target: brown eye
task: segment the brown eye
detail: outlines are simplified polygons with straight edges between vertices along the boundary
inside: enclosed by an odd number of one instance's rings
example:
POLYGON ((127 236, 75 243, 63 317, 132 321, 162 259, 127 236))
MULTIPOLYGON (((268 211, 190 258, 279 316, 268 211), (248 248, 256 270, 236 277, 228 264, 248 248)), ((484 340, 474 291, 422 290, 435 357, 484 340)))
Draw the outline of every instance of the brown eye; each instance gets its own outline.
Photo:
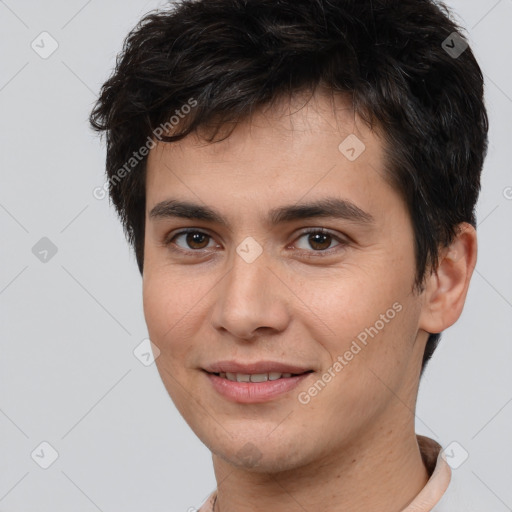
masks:
MULTIPOLYGON (((327 251, 333 247, 331 247, 332 241, 337 241, 339 246, 344 247, 347 242, 336 236, 322 229, 311 229, 303 232, 299 238, 300 239, 306 239, 306 247, 299 247, 301 252, 312 253, 322 253, 326 252, 330 255, 332 251, 327 251)), ((318 254, 320 257, 322 254, 318 254)))
POLYGON ((165 242, 166 245, 175 244, 180 249, 186 251, 199 251, 208 248, 208 243, 211 238, 211 236, 201 231, 195 230, 185 230, 176 234, 165 242), (184 241, 184 245, 177 244, 175 241, 183 237, 184 241))
POLYGON ((331 244, 332 236, 328 234, 322 233, 310 233, 308 236, 308 242, 311 246, 313 248, 317 250, 324 250, 328 249, 331 244))
POLYGON ((203 243, 210 237, 202 232, 190 232, 185 235, 186 244, 191 248, 198 249, 202 249, 206 247, 203 243))

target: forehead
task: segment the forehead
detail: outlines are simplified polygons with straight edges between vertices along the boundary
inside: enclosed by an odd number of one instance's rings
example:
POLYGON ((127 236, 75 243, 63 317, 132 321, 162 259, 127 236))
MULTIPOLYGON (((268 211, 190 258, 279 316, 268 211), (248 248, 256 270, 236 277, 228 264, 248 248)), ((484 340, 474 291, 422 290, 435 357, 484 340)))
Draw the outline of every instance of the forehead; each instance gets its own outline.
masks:
POLYGON ((147 164, 147 195, 148 211, 159 201, 163 201, 170 193, 195 201, 212 202, 229 199, 240 208, 256 197, 260 206, 267 203, 298 201, 306 196, 312 200, 320 199, 327 193, 349 194, 354 200, 369 200, 386 186, 384 151, 383 142, 377 131, 372 131, 354 111, 348 98, 322 91, 314 94, 300 94, 255 112, 250 119, 240 122, 228 137, 218 142, 208 143, 196 132, 175 143, 158 143, 149 153, 147 164))

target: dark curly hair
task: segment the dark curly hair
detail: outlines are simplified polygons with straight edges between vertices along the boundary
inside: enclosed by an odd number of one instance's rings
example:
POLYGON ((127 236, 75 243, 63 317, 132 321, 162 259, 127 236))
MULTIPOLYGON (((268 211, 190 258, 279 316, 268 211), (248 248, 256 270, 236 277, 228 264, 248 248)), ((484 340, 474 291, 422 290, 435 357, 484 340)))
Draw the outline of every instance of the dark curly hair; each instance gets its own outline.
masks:
MULTIPOLYGON (((128 240, 134 249, 139 269, 143 273, 145 209, 145 172, 147 150, 135 153, 154 139, 156 132, 193 99, 195 107, 175 125, 172 135, 157 137, 168 142, 177 141, 195 131, 203 131, 205 140, 213 143, 221 128, 234 127, 257 109, 304 91, 314 92, 319 85, 350 96, 355 112, 371 127, 379 126, 384 135, 389 180, 404 198, 415 232, 416 288, 421 291, 426 275, 437 268, 439 248, 450 244, 461 221, 476 225, 475 208, 480 189, 480 175, 487 149, 488 118, 483 100, 483 74, 459 27, 444 4, 430 0, 181 0, 165 9, 149 12, 127 36, 112 75, 104 84, 89 119, 94 129, 106 133, 108 193, 121 219, 128 240)), ((422 372, 438 344, 442 333, 430 334, 423 359, 422 372)))

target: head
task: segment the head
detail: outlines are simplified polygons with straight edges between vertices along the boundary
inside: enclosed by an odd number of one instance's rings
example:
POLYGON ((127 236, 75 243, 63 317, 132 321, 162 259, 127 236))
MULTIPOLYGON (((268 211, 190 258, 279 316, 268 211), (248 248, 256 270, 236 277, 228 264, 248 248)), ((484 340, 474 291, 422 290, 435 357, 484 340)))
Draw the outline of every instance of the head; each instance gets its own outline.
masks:
POLYGON ((227 403, 207 387, 204 366, 219 359, 295 361, 308 364, 317 379, 327 372, 332 376, 325 389, 304 393, 295 405, 293 435, 265 448, 274 454, 286 448, 290 462, 307 443, 301 415, 316 416, 320 433, 326 419, 336 416, 337 434, 344 444, 381 418, 392 418, 397 396, 406 396, 414 408, 419 379, 438 343, 442 331, 458 320, 476 259, 475 212, 487 142, 487 118, 483 100, 483 76, 469 46, 455 58, 442 43, 456 32, 461 45, 462 33, 443 5, 429 0, 374 1, 308 0, 183 0, 168 10, 148 14, 128 36, 112 77, 105 83, 90 119, 94 128, 106 133, 109 194, 119 214, 143 278, 145 315, 151 339, 162 352, 156 363, 168 390, 186 420, 213 452, 228 453, 228 438, 237 433, 241 447, 252 434, 272 443, 268 433, 285 416, 273 401, 264 405, 269 413, 262 419, 261 404, 244 407, 244 418, 231 414, 241 404, 227 403), (261 421, 254 427, 239 428, 254 415, 261 421), (342 212, 338 219, 321 212, 322 207, 342 212), (315 249, 332 251, 326 256, 308 257, 315 249), (205 417, 200 400, 213 414, 205 417), (301 228, 318 228, 307 235, 301 228), (195 232, 179 235, 192 226, 195 232))

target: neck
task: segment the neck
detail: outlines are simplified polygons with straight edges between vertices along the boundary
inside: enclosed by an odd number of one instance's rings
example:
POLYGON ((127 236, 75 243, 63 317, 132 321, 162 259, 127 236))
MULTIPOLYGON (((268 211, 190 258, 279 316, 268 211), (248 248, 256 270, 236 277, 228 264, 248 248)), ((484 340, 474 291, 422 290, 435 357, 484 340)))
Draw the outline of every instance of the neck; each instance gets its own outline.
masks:
POLYGON ((423 463, 413 426, 405 432, 403 426, 387 432, 383 430, 364 436, 364 440, 340 448, 310 464, 272 473, 258 473, 234 467, 214 454, 213 460, 218 489, 215 512, 275 512, 283 510, 330 510, 334 512, 366 512, 373 509, 382 512, 395 512, 406 507, 426 485, 429 475, 423 463))

